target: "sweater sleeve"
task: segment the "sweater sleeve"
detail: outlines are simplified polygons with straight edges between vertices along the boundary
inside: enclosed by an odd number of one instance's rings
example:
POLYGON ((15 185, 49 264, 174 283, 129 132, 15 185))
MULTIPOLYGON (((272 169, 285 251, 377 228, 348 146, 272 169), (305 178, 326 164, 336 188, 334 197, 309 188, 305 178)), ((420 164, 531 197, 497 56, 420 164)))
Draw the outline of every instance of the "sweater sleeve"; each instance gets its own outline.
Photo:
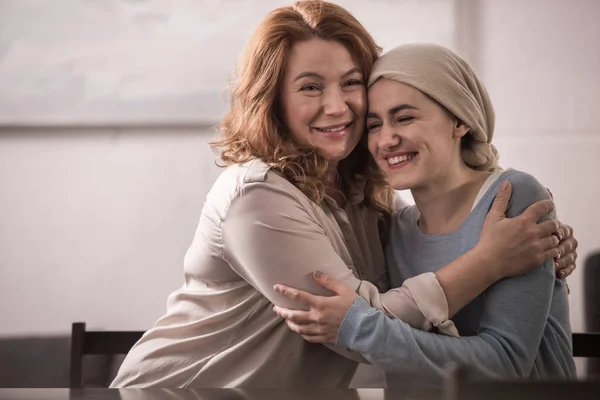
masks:
POLYGON ((305 201, 287 188, 263 182, 247 183, 232 201, 222 222, 223 257, 239 275, 273 303, 289 308, 298 309, 304 306, 273 291, 274 284, 283 284, 321 295, 332 295, 315 283, 311 275, 314 271, 319 270, 350 287, 374 307, 382 310, 395 318, 401 318, 416 328, 425 329, 448 319, 448 307, 444 293, 433 274, 424 274, 399 288, 380 294, 375 285, 367 281, 356 278, 352 271, 336 251, 323 228, 317 221, 314 213, 305 201), (425 299, 418 293, 411 293, 411 287, 431 294, 425 299))
MULTIPOLYGON (((552 261, 546 261, 533 272, 517 277, 500 280, 484 292, 484 307, 477 336, 456 338, 417 331, 401 321, 391 319, 371 307, 361 299, 357 299, 346 315, 338 334, 337 344, 361 352, 373 363, 378 365, 387 373, 400 374, 413 384, 420 385, 440 384, 443 374, 443 366, 449 362, 458 362, 485 376, 527 377, 532 370, 550 309, 555 279, 552 261)), ((513 196, 506 216, 513 217, 521 213, 533 202, 550 197, 547 192, 535 179, 523 173, 512 180, 513 196)))

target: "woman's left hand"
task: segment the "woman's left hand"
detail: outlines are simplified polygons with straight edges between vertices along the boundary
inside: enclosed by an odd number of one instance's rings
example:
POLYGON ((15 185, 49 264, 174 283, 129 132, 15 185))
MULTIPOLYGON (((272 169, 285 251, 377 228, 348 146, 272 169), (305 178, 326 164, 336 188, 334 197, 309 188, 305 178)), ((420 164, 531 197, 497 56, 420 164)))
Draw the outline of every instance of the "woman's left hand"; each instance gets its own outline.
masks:
POLYGON ((291 330, 301 335, 305 340, 315 343, 335 343, 339 329, 347 311, 358 296, 353 290, 327 275, 317 271, 313 275, 316 282, 335 294, 332 296, 317 296, 304 291, 279 284, 274 286, 274 290, 286 297, 305 304, 309 307, 308 311, 290 309, 274 305, 273 310, 281 317, 285 319, 287 324, 291 330))

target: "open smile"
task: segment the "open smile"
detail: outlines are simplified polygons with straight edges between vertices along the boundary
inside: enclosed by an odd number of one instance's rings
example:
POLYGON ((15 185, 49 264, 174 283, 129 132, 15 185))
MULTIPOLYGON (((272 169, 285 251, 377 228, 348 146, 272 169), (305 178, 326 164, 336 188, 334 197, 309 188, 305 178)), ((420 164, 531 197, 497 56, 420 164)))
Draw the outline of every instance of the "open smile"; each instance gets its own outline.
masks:
POLYGON ((314 129, 319 132, 327 136, 332 137, 340 137, 345 135, 349 132, 349 128, 353 125, 353 121, 350 122, 336 125, 324 127, 315 127, 314 129))
POLYGON ((409 164, 418 154, 418 152, 410 152, 412 153, 392 154, 388 155, 384 158, 386 161, 389 169, 396 169, 401 168, 409 164))

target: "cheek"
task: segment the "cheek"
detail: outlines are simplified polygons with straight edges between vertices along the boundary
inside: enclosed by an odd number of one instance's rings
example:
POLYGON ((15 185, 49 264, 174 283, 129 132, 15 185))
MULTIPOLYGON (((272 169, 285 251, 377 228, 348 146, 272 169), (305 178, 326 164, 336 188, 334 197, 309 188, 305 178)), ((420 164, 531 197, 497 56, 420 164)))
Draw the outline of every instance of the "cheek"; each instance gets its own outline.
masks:
POLYGON ((374 159, 377 160, 376 156, 377 150, 378 135, 374 133, 369 134, 368 132, 367 135, 367 144, 369 152, 374 159))
POLYGON ((439 127, 438 133, 434 141, 437 151, 446 158, 451 158, 457 150, 457 145, 460 146, 460 138, 455 137, 453 128, 451 124, 446 124, 439 127))
POLYGON ((347 102, 354 113, 358 117, 363 121, 365 117, 367 112, 367 95, 365 89, 360 89, 362 90, 357 90, 348 94, 347 102))
POLYGON ((308 97, 300 97, 288 100, 285 104, 284 114, 286 118, 286 123, 289 129, 302 129, 308 126, 318 113, 318 109, 319 107, 317 99, 308 97))
POLYGON ((438 140, 433 141, 429 143, 429 150, 431 157, 430 161, 432 166, 439 169, 444 169, 448 168, 452 161, 455 149, 453 143, 449 142, 449 141, 442 138, 438 138, 438 140))

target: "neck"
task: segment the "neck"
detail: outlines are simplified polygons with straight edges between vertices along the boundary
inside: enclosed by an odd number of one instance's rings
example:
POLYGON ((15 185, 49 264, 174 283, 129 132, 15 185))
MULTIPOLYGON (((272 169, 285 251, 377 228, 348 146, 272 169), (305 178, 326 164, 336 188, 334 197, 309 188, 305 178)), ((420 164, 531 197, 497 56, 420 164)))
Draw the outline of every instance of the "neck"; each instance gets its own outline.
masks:
POLYGON ((339 185, 338 182, 338 170, 337 172, 338 163, 336 162, 330 162, 326 177, 325 178, 324 183, 327 189, 337 189, 339 185))
POLYGON ((448 169, 444 174, 419 187, 411 189, 411 193, 420 212, 419 227, 425 234, 440 234, 452 232, 458 228, 469 215, 477 194, 490 173, 485 171, 476 171, 461 163, 455 167, 448 169))
POLYGON ((338 163, 330 162, 329 169, 325 179, 324 178, 325 190, 327 195, 334 199, 339 207, 345 207, 345 198, 341 190, 339 178, 338 171, 337 172, 338 163))

